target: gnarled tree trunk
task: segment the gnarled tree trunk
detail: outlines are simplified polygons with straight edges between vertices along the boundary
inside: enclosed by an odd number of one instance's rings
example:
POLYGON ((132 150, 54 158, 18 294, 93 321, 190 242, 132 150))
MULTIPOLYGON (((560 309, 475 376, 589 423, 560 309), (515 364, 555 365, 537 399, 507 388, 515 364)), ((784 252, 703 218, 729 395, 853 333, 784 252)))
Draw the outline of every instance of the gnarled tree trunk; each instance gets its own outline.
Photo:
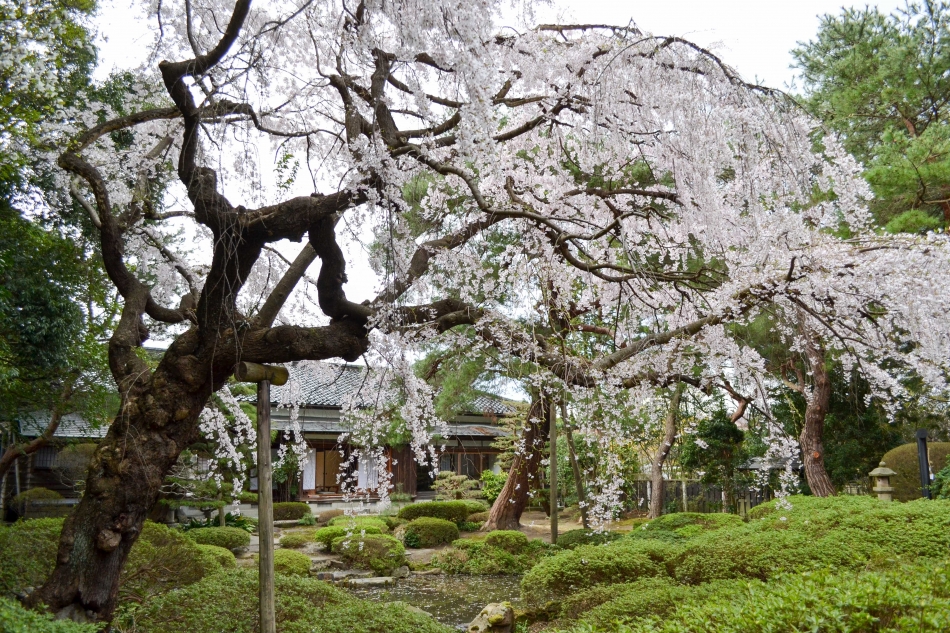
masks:
POLYGON ((810 337, 806 346, 806 353, 812 373, 812 388, 810 397, 806 397, 805 423, 799 439, 802 452, 806 478, 810 489, 815 496, 824 497, 836 495, 836 490, 825 468, 823 440, 824 421, 829 407, 831 392, 831 383, 825 367, 825 353, 817 341, 810 337))
POLYGON ((553 403, 540 397, 534 397, 531 402, 521 440, 521 449, 515 453, 505 485, 495 501, 489 513, 489 517, 482 529, 483 531, 517 529, 520 527, 520 519, 528 503, 530 489, 537 488, 538 471, 542 455, 550 410, 553 403))
POLYGON ((663 502, 665 495, 665 481, 663 477, 663 467, 677 435, 677 421, 680 401, 684 387, 682 383, 676 387, 671 400, 670 408, 665 420, 663 440, 653 459, 651 466, 651 487, 652 493, 649 506, 648 518, 657 518, 663 514, 663 502))

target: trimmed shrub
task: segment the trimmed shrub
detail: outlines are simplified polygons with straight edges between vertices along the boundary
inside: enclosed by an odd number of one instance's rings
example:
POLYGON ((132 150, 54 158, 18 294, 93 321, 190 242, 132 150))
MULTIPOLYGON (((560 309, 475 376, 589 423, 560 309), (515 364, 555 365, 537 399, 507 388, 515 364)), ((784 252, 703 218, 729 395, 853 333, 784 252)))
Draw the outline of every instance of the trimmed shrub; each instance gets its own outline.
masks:
POLYGON ((515 575, 522 574, 536 565, 538 561, 550 553, 550 547, 538 539, 531 540, 516 554, 488 544, 483 540, 467 539, 459 539, 452 543, 453 547, 437 552, 430 561, 432 565, 448 573, 478 575, 515 575))
POLYGON ((146 521, 139 536, 130 552, 120 578, 119 600, 146 601, 153 596, 197 582, 207 575, 221 571, 221 563, 212 555, 201 550, 197 544, 183 533, 169 528, 162 524, 146 521))
POLYGON ((333 518, 326 524, 329 526, 335 526, 358 529, 357 531, 366 527, 373 527, 379 530, 379 532, 384 534, 389 531, 387 524, 383 519, 377 516, 364 515, 358 516, 348 516, 344 515, 333 518))
MULTIPOLYGON (((258 633, 258 578, 256 570, 239 570, 214 575, 184 589, 157 597, 115 621, 115 628, 122 633, 258 633)), ((328 583, 314 579, 275 574, 275 589, 277 630, 283 633, 442 633, 452 633, 451 629, 403 605, 372 602, 359 599, 328 583)))
POLYGON ((243 529, 231 527, 204 527, 190 530, 186 532, 187 536, 197 543, 215 545, 231 550, 248 546, 250 542, 250 535, 243 529))
POLYGON ((25 587, 41 585, 52 571, 54 566, 58 543, 64 520, 60 518, 42 518, 44 519, 21 520, 9 526, 0 526, 0 552, 3 558, 0 568, 0 595, 7 595, 22 591, 25 587))
POLYGON ((946 563, 932 565, 904 566, 894 570, 858 573, 843 573, 825 569, 781 577, 767 583, 755 582, 733 583, 707 589, 708 593, 694 589, 688 599, 664 616, 637 619, 622 629, 626 633, 683 633, 701 630, 705 633, 771 633, 777 631, 832 631, 844 633, 894 633, 908 631, 935 633, 950 630, 950 571, 946 563))
POLYGON ((284 535, 280 538, 279 543, 282 548, 294 549, 304 547, 307 543, 311 542, 311 538, 305 534, 298 532, 284 535))
POLYGON ((302 502, 279 502, 273 504, 273 518, 275 521, 282 520, 300 520, 304 515, 311 514, 310 506, 306 503, 302 502))
POLYGON ((528 544, 528 540, 525 534, 518 531, 510 530, 497 530, 489 533, 486 537, 484 541, 487 545, 499 548, 513 554, 519 554, 528 544))
POLYGON ((487 512, 490 508, 489 504, 483 500, 477 499, 461 499, 460 502, 464 504, 468 510, 468 514, 479 512, 487 512))
POLYGON ((415 503, 400 509, 397 517, 410 521, 422 517, 432 517, 447 520, 457 524, 465 521, 471 512, 467 501, 459 500, 457 501, 439 501, 415 503))
POLYGON ((459 538, 459 530, 455 523, 442 519, 430 517, 421 517, 408 523, 405 529, 404 544, 413 543, 413 547, 431 547, 451 542, 459 538), (416 538, 411 538, 411 534, 416 538))
POLYGON ((309 576, 309 572, 312 565, 311 560, 308 556, 300 552, 286 549, 279 549, 274 551, 274 566, 275 572, 295 576, 309 576))
POLYGON ((486 470, 481 472, 480 479, 483 493, 489 506, 493 505, 504 486, 507 479, 507 473, 496 474, 489 470, 486 470))
POLYGON ((525 575, 521 583, 522 597, 527 607, 534 610, 549 610, 578 590, 596 586, 629 582, 644 578, 668 575, 667 562, 680 554, 676 546, 656 541, 629 541, 625 539, 603 546, 580 546, 542 560, 525 575))
POLYGON ((335 525, 318 529, 313 535, 313 540, 324 545, 327 551, 330 551, 333 541, 339 538, 351 534, 357 537, 362 533, 375 535, 383 533, 378 526, 372 525, 362 525, 352 529, 348 526, 335 525))
POLYGON ((97 633, 101 627, 95 624, 81 624, 66 620, 55 620, 52 614, 42 613, 26 609, 16 601, 5 597, 0 597, 0 632, 5 633, 97 633))
POLYGON ((457 525, 459 530, 465 532, 476 532, 480 530, 484 523, 480 522, 463 521, 457 525))
POLYGON ((29 501, 56 500, 63 499, 62 495, 52 490, 42 487, 35 487, 16 495, 12 499, 12 504, 16 506, 21 507, 29 501))
POLYGON ((489 516, 489 511, 482 511, 470 514, 467 519, 468 522, 483 523, 488 520, 489 516))
POLYGON ((774 501, 755 508, 748 523, 703 534, 688 541, 675 564, 675 576, 682 582, 697 584, 717 579, 750 578, 765 580, 783 572, 804 571, 816 566, 855 569, 882 563, 889 559, 912 560, 921 556, 944 557, 950 549, 950 502, 919 500, 902 504, 881 502, 869 497, 843 497, 825 498, 799 496, 789 498, 792 508, 786 508, 774 501))
POLYGON ((332 551, 341 555, 344 562, 357 569, 368 569, 381 576, 388 576, 398 567, 405 563, 405 550, 403 544, 396 538, 386 535, 372 535, 368 534, 364 536, 341 537, 334 540, 332 544, 332 551))
POLYGON ((666 576, 660 577, 644 578, 634 582, 612 585, 603 585, 585 589, 567 597, 561 605, 560 617, 566 619, 580 619, 596 628, 608 628, 615 623, 637 617, 652 616, 662 616, 672 611, 676 605, 690 595, 690 588, 677 584, 666 576))
POLYGON ((379 518, 385 522, 390 532, 394 531, 398 526, 404 525, 409 522, 403 519, 393 516, 380 516, 379 518))
POLYGON ((339 516, 343 515, 344 511, 341 509, 328 509, 330 510, 325 510, 319 513, 317 519, 318 523, 328 523, 332 519, 339 516))
POLYGON ((571 549, 583 545, 600 545, 614 541, 623 537, 622 534, 615 532, 596 532, 586 529, 575 529, 558 535, 557 542, 558 546, 565 549, 571 549))
MULTIPOLYGON (((886 453, 882 458, 886 465, 898 474, 890 478, 890 485, 894 488, 893 499, 900 501, 911 501, 922 497, 920 483, 918 455, 916 443, 909 443, 897 447, 886 453)), ((928 444, 928 452, 932 472, 937 473, 950 464, 950 442, 933 442, 928 444)))
POLYGON ((229 550, 225 548, 213 545, 199 544, 195 546, 205 555, 210 558, 223 569, 232 569, 236 567, 236 560, 234 554, 229 550))

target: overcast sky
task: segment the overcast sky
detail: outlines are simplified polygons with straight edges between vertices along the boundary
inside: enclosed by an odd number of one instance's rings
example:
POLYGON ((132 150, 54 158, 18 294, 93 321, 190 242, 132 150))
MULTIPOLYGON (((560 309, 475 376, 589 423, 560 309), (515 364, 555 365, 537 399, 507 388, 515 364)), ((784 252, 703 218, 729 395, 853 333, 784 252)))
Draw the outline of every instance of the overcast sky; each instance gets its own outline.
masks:
MULTIPOLYGON (((738 70, 746 80, 758 79, 774 87, 784 88, 793 78, 791 51, 798 42, 810 40, 816 33, 820 15, 840 13, 842 6, 853 7, 875 5, 887 13, 905 5, 904 0, 885 0, 881 2, 844 2, 837 0, 561 0, 554 8, 542 7, 538 15, 544 22, 569 20, 575 22, 626 24, 632 19, 639 27, 655 34, 683 36, 701 45, 720 44, 723 60, 738 70)), ((103 66, 100 71, 104 74, 116 66, 127 68, 141 62, 147 52, 146 24, 132 17, 140 14, 143 3, 130 0, 107 0, 100 4, 100 33, 108 36, 108 40, 100 39, 103 66)))

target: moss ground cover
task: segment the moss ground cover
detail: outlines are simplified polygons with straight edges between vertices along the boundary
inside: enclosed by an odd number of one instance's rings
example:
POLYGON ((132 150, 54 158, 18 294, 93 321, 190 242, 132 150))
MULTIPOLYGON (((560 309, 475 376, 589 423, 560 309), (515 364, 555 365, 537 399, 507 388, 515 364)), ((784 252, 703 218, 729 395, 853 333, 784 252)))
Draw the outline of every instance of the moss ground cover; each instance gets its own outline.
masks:
MULTIPOLYGON (((613 622, 631 617, 656 619, 629 630, 675 632, 707 629, 699 628, 663 628, 658 622, 691 600, 705 610, 689 616, 717 618, 720 612, 709 606, 744 601, 751 590, 761 601, 775 601, 779 611, 788 611, 787 619, 768 620, 775 628, 708 628, 712 631, 800 630, 795 595, 807 600, 824 585, 834 594, 840 584, 843 600, 864 601, 868 609, 876 609, 872 587, 886 581, 893 569, 946 568, 942 561, 950 558, 950 501, 919 501, 887 504, 868 497, 815 498, 792 497, 789 505, 773 501, 755 509, 747 523, 726 515, 674 514, 637 526, 630 535, 604 545, 581 545, 543 560, 522 578, 522 596, 533 618, 577 621, 578 631, 613 631, 613 622), (862 574, 863 581, 847 584, 862 574)), ((888 614, 877 625, 846 615, 833 616, 849 624, 844 628, 806 628, 824 631, 891 631, 897 622, 906 627, 911 612, 901 604, 915 589, 905 583, 905 597, 895 602, 882 598, 880 609, 888 614)), ((944 594, 923 587, 914 598, 943 606, 944 594)), ((947 574, 929 577, 934 584, 947 574)), ((738 614, 723 605, 721 613, 738 614)))
MULTIPOLYGON (((123 633, 258 633, 257 573, 253 570, 235 570, 210 577, 183 589, 167 593, 124 614, 115 629, 123 633)), ((450 629, 403 605, 371 603, 354 597, 325 582, 309 578, 293 577, 278 573, 275 578, 277 630, 282 633, 450 633, 450 629)))

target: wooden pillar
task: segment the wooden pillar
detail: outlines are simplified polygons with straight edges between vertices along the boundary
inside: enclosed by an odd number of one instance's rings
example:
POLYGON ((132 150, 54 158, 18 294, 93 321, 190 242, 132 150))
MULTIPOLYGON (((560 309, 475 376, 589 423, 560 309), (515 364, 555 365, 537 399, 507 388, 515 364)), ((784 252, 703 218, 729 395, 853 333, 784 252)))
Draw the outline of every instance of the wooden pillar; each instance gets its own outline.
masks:
POLYGON ((557 442, 556 409, 552 404, 548 407, 550 422, 550 447, 549 456, 550 478, 550 501, 551 543, 556 544, 558 536, 558 507, 557 502, 558 498, 557 465, 557 442))
POLYGON ((258 427, 258 452, 259 504, 259 549, 260 633, 276 633, 274 585, 274 536, 271 451, 270 396, 270 381, 265 380, 258 382, 257 405, 258 427))
POLYGON ((276 633, 274 585, 274 539, 271 447, 270 384, 284 385, 290 375, 284 367, 267 366, 254 363, 242 362, 236 367, 235 376, 240 381, 257 383, 257 461, 259 502, 258 506, 259 516, 258 530, 259 536, 259 599, 260 633, 276 633))

